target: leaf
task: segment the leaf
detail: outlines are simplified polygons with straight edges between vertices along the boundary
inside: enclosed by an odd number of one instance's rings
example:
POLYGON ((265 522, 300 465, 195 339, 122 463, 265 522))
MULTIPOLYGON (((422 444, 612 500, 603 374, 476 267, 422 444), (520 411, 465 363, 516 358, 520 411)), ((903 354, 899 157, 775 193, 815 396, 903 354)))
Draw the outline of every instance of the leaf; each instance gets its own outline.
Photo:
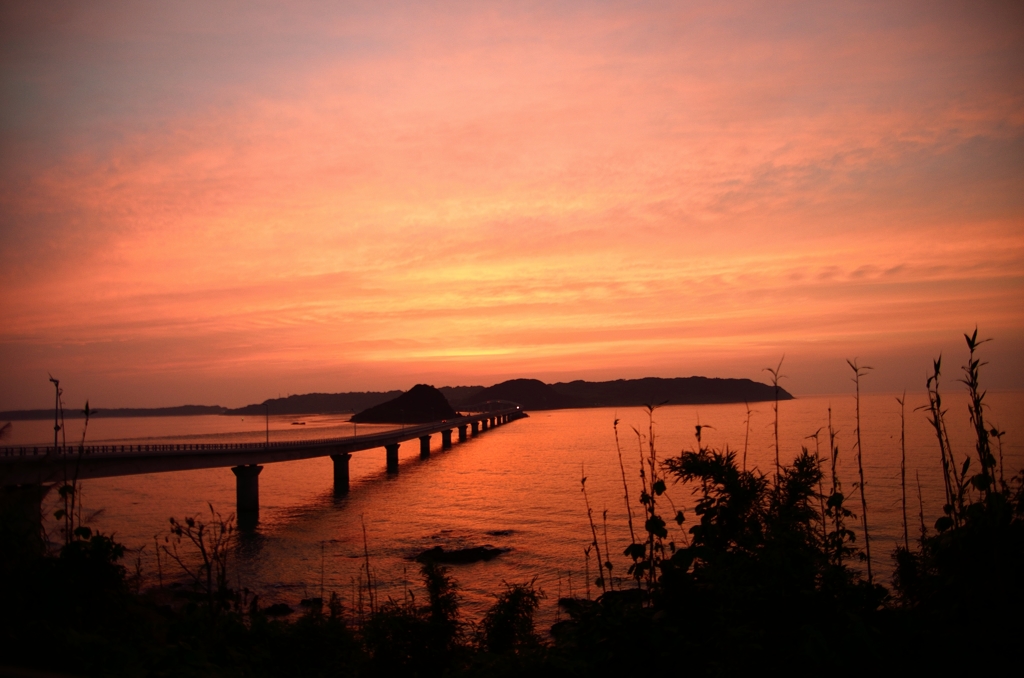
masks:
POLYGON ((679 526, 686 520, 684 514, 682 510, 678 510, 676 513, 675 520, 679 526))
POLYGON ((63 509, 58 509, 54 514, 54 518, 57 520, 61 520, 66 514, 66 511, 63 509))
POLYGON ((634 560, 640 560, 644 558, 646 551, 646 545, 641 543, 631 544, 625 548, 624 554, 634 560))
POLYGON ((952 519, 947 516, 942 516, 935 522, 935 527, 939 532, 943 532, 953 527, 954 524, 952 519))
POLYGON ((660 516, 653 516, 645 522, 645 528, 647 532, 658 537, 664 538, 668 535, 665 522, 660 516))
POLYGON ((654 483, 653 488, 652 488, 656 495, 662 495, 666 490, 666 485, 663 480, 659 480, 654 483))

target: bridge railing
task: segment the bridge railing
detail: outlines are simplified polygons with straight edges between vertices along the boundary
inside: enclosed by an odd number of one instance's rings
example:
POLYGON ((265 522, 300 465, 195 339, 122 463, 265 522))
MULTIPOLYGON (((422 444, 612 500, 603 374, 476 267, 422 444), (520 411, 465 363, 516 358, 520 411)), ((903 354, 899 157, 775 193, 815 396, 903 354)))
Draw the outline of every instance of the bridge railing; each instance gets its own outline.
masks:
MULTIPOLYGON (((52 455, 60 456, 81 455, 191 452, 206 452, 323 446, 348 442, 361 438, 365 440, 377 437, 385 439, 396 434, 400 436, 414 434, 419 430, 446 423, 454 428, 478 417, 469 416, 443 422, 437 422, 400 429, 396 429, 357 436, 285 441, 234 443, 175 443, 161 444, 65 446, 13 446, 0 448, 0 457, 52 455)), ((520 410, 516 407, 490 413, 514 413, 520 410)))
POLYGON ((107 445, 42 447, 38 446, 16 446, 0 448, 0 456, 26 456, 58 454, 65 455, 116 453, 135 453, 197 451, 220 451, 244 449, 289 447, 327 444, 352 439, 348 438, 325 438, 321 439, 241 443, 199 443, 165 444, 107 445))

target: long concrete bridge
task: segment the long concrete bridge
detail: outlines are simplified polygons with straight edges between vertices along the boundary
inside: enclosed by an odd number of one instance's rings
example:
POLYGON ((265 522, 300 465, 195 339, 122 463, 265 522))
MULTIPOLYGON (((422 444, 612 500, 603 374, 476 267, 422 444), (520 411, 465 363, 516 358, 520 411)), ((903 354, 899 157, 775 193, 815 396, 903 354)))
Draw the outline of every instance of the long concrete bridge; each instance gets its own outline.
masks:
POLYGON ((349 461, 353 452, 384 447, 388 473, 398 473, 398 451, 401 443, 418 439, 420 456, 426 459, 430 454, 431 435, 441 433, 442 449, 451 448, 453 431, 457 430, 459 443, 493 428, 525 416, 520 407, 512 406, 492 411, 471 414, 447 420, 369 434, 329 439, 257 443, 219 443, 45 447, 0 447, 0 484, 8 494, 18 494, 38 507, 47 487, 55 483, 106 477, 224 467, 230 467, 236 477, 236 507, 240 525, 254 525, 258 519, 259 503, 259 474, 267 464, 330 456, 333 462, 334 493, 341 496, 349 491, 349 461))

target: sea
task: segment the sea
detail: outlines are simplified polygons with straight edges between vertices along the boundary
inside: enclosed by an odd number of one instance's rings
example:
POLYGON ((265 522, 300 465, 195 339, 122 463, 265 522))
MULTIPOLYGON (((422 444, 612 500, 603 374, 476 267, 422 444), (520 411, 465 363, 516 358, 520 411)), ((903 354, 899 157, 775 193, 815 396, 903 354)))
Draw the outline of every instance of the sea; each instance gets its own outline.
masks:
MULTIPOLYGON (((612 587, 628 586, 624 549, 630 542, 628 505, 638 532, 641 458, 649 455, 651 438, 659 461, 695 448, 698 425, 704 446, 735 451, 739 463, 770 476, 775 468, 775 413, 772 401, 749 404, 576 409, 537 411, 442 451, 439 434, 433 437, 431 457, 420 459, 418 440, 401 444, 399 473, 387 474, 384 449, 355 452, 351 461, 351 492, 335 497, 329 457, 265 465, 260 477, 260 520, 255 530, 238 533, 228 559, 231 584, 258 593, 265 604, 284 603, 298 610, 300 600, 336 594, 353 614, 365 592, 367 562, 379 601, 424 597, 416 555, 435 546, 453 549, 489 545, 505 551, 490 561, 448 566, 459 587, 465 620, 477 623, 507 584, 531 582, 545 594, 536 620, 542 629, 558 619, 559 596, 597 596, 594 533, 603 556, 613 563, 612 587)), ((903 537, 901 458, 905 447, 907 510, 911 540, 919 537, 922 522, 930 530, 941 513, 943 498, 939 449, 926 410, 926 393, 906 393, 902 409, 895 394, 865 394, 859 400, 868 529, 875 577, 885 584, 891 575, 893 550, 903 537)), ((139 575, 142 589, 185 582, 183 570, 166 556, 171 518, 230 519, 235 509, 235 476, 226 468, 87 480, 80 483, 84 523, 126 545, 125 566, 139 575)), ((69 443, 124 444, 276 441, 349 436, 387 428, 350 423, 347 415, 249 417, 208 415, 152 418, 93 418, 85 431, 83 420, 68 420, 65 434, 69 443)), ((838 451, 836 465, 849 505, 859 517, 850 524, 863 546, 856 452, 856 399, 850 394, 798 398, 778 403, 778 440, 783 464, 807 447, 830 465, 828 434, 830 416, 838 451)), ((1006 434, 993 444, 1007 479, 1024 469, 1024 391, 988 392, 985 422, 1006 434)), ((693 520, 694 489, 667 476, 668 489, 658 505, 676 545, 686 545, 693 520), (679 510, 686 516, 681 527, 669 519, 679 510)), ((957 461, 975 454, 966 393, 944 394, 948 432, 957 461)), ((52 421, 17 421, 4 445, 52 445, 52 421)), ((53 518, 59 497, 51 491, 44 503, 44 523, 52 543, 59 544, 61 523, 53 518)), ((181 546, 186 563, 195 555, 181 546)))

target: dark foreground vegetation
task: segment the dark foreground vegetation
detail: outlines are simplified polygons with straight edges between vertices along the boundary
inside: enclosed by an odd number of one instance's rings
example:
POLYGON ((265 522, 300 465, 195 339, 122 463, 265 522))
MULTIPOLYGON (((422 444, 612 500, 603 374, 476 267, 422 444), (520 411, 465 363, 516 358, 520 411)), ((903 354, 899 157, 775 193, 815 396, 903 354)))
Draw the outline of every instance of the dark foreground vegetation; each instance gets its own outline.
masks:
MULTIPOLYGON (((423 590, 400 601, 378 601, 368 561, 358 602, 344 606, 335 596, 310 600, 297 622, 278 621, 250 592, 231 588, 226 556, 233 537, 233 525, 213 513, 205 520, 174 521, 163 549, 166 566, 200 564, 187 570, 194 584, 189 590, 137 592, 137 580, 124 565, 124 547, 75 523, 74 488, 64 490, 65 543, 58 553, 30 555, 6 542, 3 566, 0 664, 88 675, 392 675, 415 676, 464 675, 735 675, 743 672, 786 671, 793 674, 848 675, 868 671, 999 672, 1019 666, 1024 604, 1024 473, 1005 475, 999 448, 1001 432, 985 425, 976 336, 967 338, 971 354, 963 376, 970 395, 976 449, 965 459, 954 459, 945 434, 945 417, 939 387, 940 361, 928 383, 930 417, 937 439, 936 464, 942 468, 947 503, 934 526, 925 526, 923 507, 909 505, 904 481, 904 540, 893 554, 895 574, 889 588, 875 581, 863 552, 869 547, 867 504, 846 495, 834 461, 840 453, 829 430, 828 455, 806 449, 768 474, 748 469, 738 453, 702 446, 699 426, 694 449, 660 461, 652 430, 638 435, 641 485, 630 488, 623 460, 623 488, 632 538, 624 553, 631 564, 626 574, 613 573, 607 540, 600 540, 593 519, 587 563, 600 596, 559 600, 564 617, 547 635, 534 629, 533 615, 543 594, 530 583, 508 584, 480 624, 468 625, 460 617, 457 585, 444 568, 429 559, 422 567, 423 590), (668 482, 684 482, 698 499, 692 516, 665 507, 668 482), (200 554, 197 562, 184 557, 189 548, 200 554)), ((848 486, 861 491, 863 477, 848 486)), ((855 379, 865 373, 854 361, 855 379)))

